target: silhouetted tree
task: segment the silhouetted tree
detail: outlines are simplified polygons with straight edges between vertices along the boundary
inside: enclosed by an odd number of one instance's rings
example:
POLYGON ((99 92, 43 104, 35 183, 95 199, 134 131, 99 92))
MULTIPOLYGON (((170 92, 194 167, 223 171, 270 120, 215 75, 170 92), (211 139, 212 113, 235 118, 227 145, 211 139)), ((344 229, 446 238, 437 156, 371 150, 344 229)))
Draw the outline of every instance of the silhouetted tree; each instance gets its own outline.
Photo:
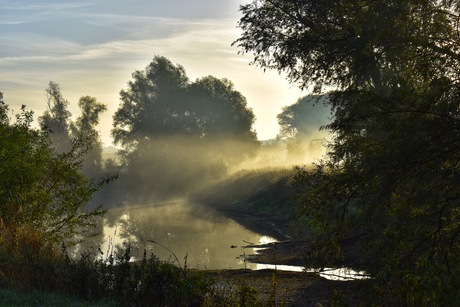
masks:
POLYGON ((59 84, 50 80, 48 87, 45 89, 46 95, 46 100, 48 108, 39 119, 40 126, 44 129, 50 131, 50 136, 53 146, 55 146, 58 152, 63 152, 67 151, 71 148, 70 133, 70 120, 71 114, 68 110, 68 101, 63 98, 59 84))
POLYGON ((277 115, 278 122, 280 127, 280 136, 286 138, 294 138, 298 136, 303 137, 307 136, 316 132, 321 128, 329 124, 332 118, 332 111, 327 105, 327 101, 328 97, 323 95, 313 95, 311 96, 306 96, 297 100, 297 102, 291 105, 283 107, 281 113, 277 115))
POLYGON ((85 146, 79 148, 85 148, 86 153, 81 153, 84 161, 81 170, 85 176, 100 176, 102 165, 102 144, 96 127, 99 123, 100 114, 107 109, 106 105, 99 102, 94 97, 82 96, 78 102, 81 112, 75 123, 71 119, 71 114, 68 110, 69 103, 62 95, 60 86, 57 82, 50 81, 48 87, 45 91, 48 108, 39 119, 40 127, 49 132, 49 137, 53 145, 59 153, 70 151, 74 143, 83 142, 85 146))
POLYGON ((133 80, 128 82, 128 89, 120 91, 120 105, 114 116, 112 135, 113 135, 115 144, 119 144, 128 149, 134 148, 140 142, 147 139, 180 133, 186 133, 188 128, 185 124, 191 115, 187 112, 185 95, 185 91, 188 84, 188 78, 183 67, 179 65, 173 65, 167 58, 156 56, 150 64, 146 67, 144 71, 135 71, 132 76, 133 80))
POLYGON ((194 82, 189 85, 187 93, 187 97, 189 97, 189 114, 194 115, 192 121, 195 126, 195 133, 200 139, 212 144, 215 149, 214 156, 218 155, 220 160, 238 162, 245 156, 254 154, 258 146, 256 134, 252 128, 255 118, 252 110, 248 108, 246 98, 239 92, 235 90, 232 82, 226 79, 218 79, 212 76, 207 76, 194 82))
POLYGON ((153 194, 171 194, 187 191, 190 187, 218 174, 223 174, 228 166, 238 162, 246 156, 254 153, 258 145, 252 126, 255 118, 251 110, 247 106, 246 99, 235 89, 230 81, 210 76, 190 82, 182 66, 173 64, 164 57, 156 56, 144 71, 136 71, 133 75, 133 80, 128 83, 128 89, 120 91, 121 104, 115 114, 112 133, 115 143, 123 146, 123 159, 131 179, 125 186, 135 185, 130 190, 140 195, 139 189, 143 186, 153 194))
POLYGON ((296 103, 282 108, 282 112, 277 117, 280 128, 280 136, 286 145, 288 157, 289 160, 296 160, 301 162, 302 157, 304 160, 308 153, 317 154, 322 148, 317 146, 321 144, 321 138, 324 138, 325 134, 320 134, 319 131, 324 129, 327 124, 331 122, 331 109, 327 104, 327 99, 330 98, 326 95, 310 95, 299 99, 296 103))
POLYGON ((78 117, 76 122, 73 126, 73 136, 83 140, 88 143, 91 147, 85 155, 82 170, 84 174, 88 176, 97 175, 100 173, 102 166, 102 143, 96 127, 99 123, 99 118, 101 113, 107 110, 107 106, 97 101, 96 98, 88 96, 82 96, 79 100, 78 104, 81 110, 81 115, 78 117))

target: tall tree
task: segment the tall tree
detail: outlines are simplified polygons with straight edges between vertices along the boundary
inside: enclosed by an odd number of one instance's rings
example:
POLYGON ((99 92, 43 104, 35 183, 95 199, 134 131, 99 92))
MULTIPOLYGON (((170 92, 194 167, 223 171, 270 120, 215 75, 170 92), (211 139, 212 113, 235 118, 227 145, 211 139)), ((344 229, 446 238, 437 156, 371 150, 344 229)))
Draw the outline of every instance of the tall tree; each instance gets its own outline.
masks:
POLYGON ((297 179, 303 190, 299 195, 303 212, 310 217, 312 240, 311 260, 317 260, 323 266, 325 261, 343 258, 343 242, 360 239, 364 267, 394 292, 386 294, 400 304, 451 304, 460 300, 452 291, 459 285, 460 251, 460 191, 457 187, 459 180, 460 142, 457 135, 460 131, 460 52, 460 32, 456 29, 460 11, 459 1, 343 1, 257 0, 242 7, 243 16, 239 22, 244 34, 235 43, 246 52, 255 52, 255 63, 265 68, 272 68, 287 72, 291 81, 299 83, 301 87, 315 86, 318 91, 325 85, 333 86, 337 89, 331 96, 330 102, 334 112, 334 121, 327 127, 336 135, 329 147, 329 157, 312 171, 300 168, 297 179))
POLYGON ((232 82, 226 79, 218 79, 212 76, 208 76, 197 80, 189 85, 187 92, 189 97, 188 106, 188 112, 194 116, 192 120, 197 136, 201 139, 212 144, 216 150, 213 154, 217 154, 223 159, 229 159, 229 161, 236 162, 240 160, 245 156, 253 154, 257 148, 258 144, 256 134, 252 127, 254 123, 255 119, 252 109, 248 108, 246 98, 239 92, 235 90, 232 82))
POLYGON ((142 71, 135 71, 132 76, 133 80, 128 82, 128 89, 120 91, 120 97, 121 103, 114 116, 112 135, 116 144, 120 144, 127 148, 131 148, 139 142, 143 140, 170 134, 181 132, 181 120, 185 117, 190 116, 185 112, 184 103, 184 92, 188 82, 188 78, 183 67, 179 65, 173 65, 169 60, 164 57, 156 56, 150 64, 142 71))
POLYGON ((96 174, 101 170, 102 164, 102 144, 99 133, 96 129, 96 127, 99 123, 100 114, 107 110, 107 106, 97 101, 96 98, 88 96, 82 96, 79 100, 78 104, 81 110, 81 114, 77 119, 75 125, 73 125, 73 136, 83 140, 89 144, 91 148, 89 150, 85 155, 82 171, 87 175, 92 175, 96 174))
POLYGON ((329 124, 332 116, 330 107, 326 105, 329 98, 325 95, 309 95, 297 100, 297 102, 291 105, 283 107, 281 112, 277 117, 280 128, 280 133, 281 137, 289 138, 304 137, 316 133, 320 128, 329 124))
POLYGON ((457 18, 457 1, 412 1, 392 0, 383 2, 378 0, 345 2, 326 1, 274 0, 255 0, 241 7, 243 15, 238 25, 243 31, 243 35, 233 43, 238 46, 245 52, 255 52, 254 63, 264 67, 287 72, 289 79, 305 88, 315 84, 316 89, 329 85, 342 88, 368 88, 379 90, 382 85, 395 83, 403 73, 423 73, 417 69, 418 65, 426 65, 433 69, 433 73, 453 75, 457 74, 455 68, 459 58, 456 48, 456 42, 459 35, 454 26, 457 18))
POLYGON ((225 170, 228 166, 239 162, 246 156, 254 153, 258 145, 255 132, 252 128, 255 118, 243 95, 237 91, 229 80, 217 78, 210 76, 190 82, 182 66, 173 64, 164 57, 156 56, 144 71, 136 71, 133 75, 133 80, 128 83, 128 89, 120 91, 120 105, 114 116, 114 126, 112 134, 116 143, 122 145, 125 151, 123 156, 131 176, 142 182, 149 182, 148 189, 157 193, 171 191, 178 192, 185 192, 191 187, 209 178, 210 173, 217 174, 216 170, 225 170), (151 181, 152 177, 157 178, 156 182, 151 181))
POLYGON ((331 108, 327 105, 328 95, 309 95, 299 99, 295 104, 283 107, 281 112, 277 117, 280 128, 280 136, 286 145, 288 160, 304 163, 305 157, 316 158, 324 149, 321 145, 328 134, 323 131, 325 127, 331 120, 331 108))
POLYGON ((68 106, 69 102, 63 97, 60 86, 57 82, 50 81, 45 91, 46 93, 46 100, 48 108, 39 119, 40 126, 44 129, 49 131, 52 142, 59 152, 63 152, 67 151, 71 148, 70 133, 71 124, 70 121, 71 114, 68 110, 68 106))

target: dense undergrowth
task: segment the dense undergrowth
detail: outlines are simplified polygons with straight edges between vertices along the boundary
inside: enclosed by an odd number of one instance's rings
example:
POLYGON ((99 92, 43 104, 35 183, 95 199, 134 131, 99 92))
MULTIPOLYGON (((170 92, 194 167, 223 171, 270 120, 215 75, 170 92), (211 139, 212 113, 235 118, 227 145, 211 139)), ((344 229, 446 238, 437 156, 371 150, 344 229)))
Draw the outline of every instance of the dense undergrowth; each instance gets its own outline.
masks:
POLYGON ((219 284, 204 272, 179 267, 167 262, 160 261, 155 255, 148 255, 146 250, 141 261, 131 261, 131 245, 127 243, 106 255, 100 250, 96 253, 85 253, 76 259, 67 254, 64 247, 62 249, 46 241, 40 234, 27 227, 13 230, 2 228, 0 239, 0 303, 11 305, 29 305, 28 299, 36 302, 49 298, 56 301, 57 305, 76 305, 94 303, 103 306, 248 306, 256 306, 260 304, 255 291, 245 284, 235 287, 225 284, 219 284), (25 297, 17 293, 30 293, 25 297))

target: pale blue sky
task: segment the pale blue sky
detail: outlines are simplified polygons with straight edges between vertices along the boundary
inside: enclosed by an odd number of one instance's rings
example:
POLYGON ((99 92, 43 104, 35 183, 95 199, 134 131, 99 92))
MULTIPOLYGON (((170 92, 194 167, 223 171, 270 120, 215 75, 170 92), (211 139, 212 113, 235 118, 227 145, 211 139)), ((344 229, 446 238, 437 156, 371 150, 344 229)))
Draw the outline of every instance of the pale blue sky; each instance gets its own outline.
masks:
POLYGON ((182 64, 191 80, 208 75, 230 79, 238 90, 246 97, 257 118, 255 127, 261 140, 275 137, 278 132, 276 117, 282 107, 293 103, 304 94, 295 86, 291 86, 284 77, 273 71, 264 73, 262 69, 249 65, 251 55, 238 55, 238 49, 230 44, 240 35, 236 26, 240 15, 238 11, 239 5, 251 0, 81 0, 83 1, 50 0, 36 1, 0 0, 0 91, 4 92, 6 102, 17 111, 22 103, 34 110, 37 116, 42 114, 46 107, 44 91, 50 79, 60 84, 64 97, 70 101, 72 114, 79 115, 77 103, 80 96, 89 95, 108 105, 108 110, 103 116, 100 128, 104 144, 111 145, 109 135, 112 123, 112 116, 119 104, 119 91, 126 86, 134 70, 142 69, 157 55, 165 56, 175 63, 182 64))

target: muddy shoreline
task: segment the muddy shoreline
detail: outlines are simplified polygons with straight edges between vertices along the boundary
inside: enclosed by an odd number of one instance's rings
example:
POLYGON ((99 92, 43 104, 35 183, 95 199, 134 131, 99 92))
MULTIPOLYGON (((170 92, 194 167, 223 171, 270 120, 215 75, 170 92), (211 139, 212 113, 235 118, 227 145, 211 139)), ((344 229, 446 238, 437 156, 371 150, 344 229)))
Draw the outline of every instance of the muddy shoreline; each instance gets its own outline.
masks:
MULTIPOLYGON (((307 272, 290 272, 277 269, 250 270, 243 269, 239 270, 221 270, 211 271, 210 274, 223 282, 238 285, 244 283, 248 284, 257 290, 262 301, 269 305, 284 306, 316 306, 320 305, 327 306, 334 302, 349 305, 355 305, 362 301, 365 290, 370 284, 370 280, 355 280, 343 281, 326 279, 315 273, 307 272)), ((308 250, 308 242, 305 232, 301 235, 292 228, 288 220, 276 217, 271 217, 261 214, 251 214, 237 210, 218 210, 224 215, 232 219, 251 230, 276 239, 280 242, 271 243, 256 247, 263 248, 258 253, 247 257, 247 261, 255 263, 282 265, 305 266, 305 257, 308 250)))

